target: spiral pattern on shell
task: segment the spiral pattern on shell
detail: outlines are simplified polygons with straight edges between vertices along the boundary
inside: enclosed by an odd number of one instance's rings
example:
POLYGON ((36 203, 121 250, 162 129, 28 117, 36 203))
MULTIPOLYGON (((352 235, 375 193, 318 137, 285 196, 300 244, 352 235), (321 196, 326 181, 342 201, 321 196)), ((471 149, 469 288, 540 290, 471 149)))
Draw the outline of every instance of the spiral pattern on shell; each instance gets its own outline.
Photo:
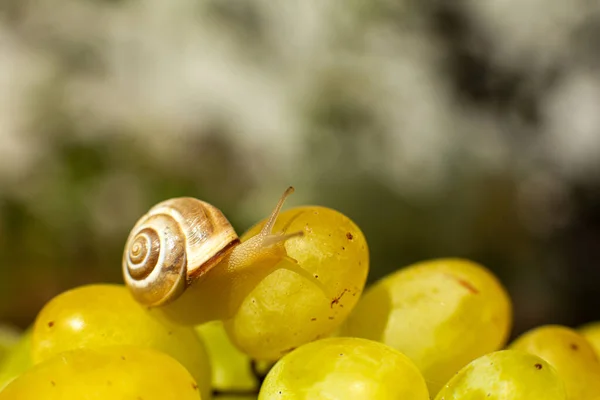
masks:
POLYGON ((136 300, 147 306, 158 306, 174 300, 184 292, 187 285, 214 266, 225 254, 228 249, 239 242, 238 236, 224 215, 214 206, 193 198, 177 198, 162 202, 151 208, 136 224, 128 237, 123 256, 123 271, 125 282, 136 300))
POLYGON ((140 280, 148 276, 157 264, 160 253, 160 240, 157 232, 150 228, 145 228, 139 232, 134 239, 128 253, 129 272, 134 279, 140 280))

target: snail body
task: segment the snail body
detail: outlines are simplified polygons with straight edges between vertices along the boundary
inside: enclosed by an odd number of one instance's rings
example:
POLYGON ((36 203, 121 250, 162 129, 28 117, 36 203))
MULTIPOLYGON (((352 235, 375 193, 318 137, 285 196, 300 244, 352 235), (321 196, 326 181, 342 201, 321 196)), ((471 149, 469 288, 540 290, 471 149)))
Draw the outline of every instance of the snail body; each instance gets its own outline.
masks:
POLYGON ((134 298, 140 303, 149 307, 166 306, 175 302, 191 287, 204 280, 205 275, 217 267, 235 282, 237 272, 244 274, 247 267, 275 263, 286 255, 283 247, 278 245, 295 236, 301 236, 302 232, 288 234, 272 233, 273 226, 286 197, 294 191, 291 187, 286 190, 275 208, 263 230, 253 238, 242 243, 234 229, 223 213, 216 207, 206 202, 190 197, 183 197, 166 200, 154 206, 137 221, 126 242, 122 263, 124 280, 134 298))

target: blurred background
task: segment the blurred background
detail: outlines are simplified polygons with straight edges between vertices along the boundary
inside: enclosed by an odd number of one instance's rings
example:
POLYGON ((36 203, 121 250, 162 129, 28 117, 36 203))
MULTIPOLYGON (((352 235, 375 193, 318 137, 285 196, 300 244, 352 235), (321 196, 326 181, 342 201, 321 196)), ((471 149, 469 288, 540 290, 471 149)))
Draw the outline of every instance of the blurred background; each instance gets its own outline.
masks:
POLYGON ((600 46, 600 5, 589 0, 457 0, 450 2, 427 0, 311 0, 276 2, 268 0, 0 0, 0 321, 26 328, 46 301, 63 290, 90 282, 122 282, 120 261, 125 240, 135 221, 154 204, 171 196, 196 196, 220 207, 240 233, 268 214, 287 185, 297 189, 286 205, 317 204, 336 208, 356 221, 368 238, 371 254, 370 282, 410 263, 436 257, 461 256, 483 263, 499 276, 515 301, 515 334, 543 322, 573 325, 600 319, 600 46))

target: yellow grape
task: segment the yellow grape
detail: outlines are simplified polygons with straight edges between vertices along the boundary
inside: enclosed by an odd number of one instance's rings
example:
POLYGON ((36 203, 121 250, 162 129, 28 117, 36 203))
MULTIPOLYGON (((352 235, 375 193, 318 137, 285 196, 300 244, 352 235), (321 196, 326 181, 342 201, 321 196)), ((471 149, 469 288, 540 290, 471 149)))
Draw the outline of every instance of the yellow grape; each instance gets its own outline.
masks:
POLYGON ((600 359, 600 322, 593 322, 595 323, 590 323, 583 326, 579 329, 579 333, 585 337, 592 346, 596 352, 596 353, 600 359))
POLYGON ((530 330, 519 337, 511 344, 510 348, 529 352, 544 359, 553 366, 564 381, 570 400, 595 400, 600 399, 600 362, 591 344, 581 335, 571 328, 558 325, 547 325, 530 330))
POLYGON ((33 364, 31 357, 31 327, 22 333, 19 340, 11 349, 4 360, 0 364, 0 391, 11 381, 30 368, 33 364))
POLYGON ((368 289, 343 326, 341 334, 376 340, 391 346, 405 354, 418 366, 425 378, 433 397, 445 382, 454 374, 471 361, 482 355, 501 349, 505 345, 512 323, 512 311, 510 298, 501 284, 492 273, 480 265, 467 260, 457 259, 436 259, 415 264, 388 275, 368 289))
POLYGON ((256 400, 258 399, 256 395, 218 395, 213 398, 216 400, 256 400))
POLYGON ((94 347, 116 345, 133 345, 157 349, 172 356, 188 369, 199 385, 204 399, 210 398, 210 386, 211 376, 209 360, 204 344, 192 327, 188 327, 177 325, 163 318, 156 310, 143 307, 135 301, 125 286, 112 284, 96 284, 83 286, 61 293, 46 304, 36 318, 33 330, 32 343, 32 356, 34 363, 39 363, 64 351, 84 347, 94 347))
MULTIPOLYGON (((369 265, 368 247, 364 235, 354 222, 340 212, 327 208, 306 206, 287 210, 280 214, 273 231, 289 233, 302 231, 305 236, 286 241, 284 245, 290 260, 284 259, 277 264, 274 270, 249 291, 232 317, 225 321, 225 327, 230 337, 237 347, 255 359, 276 360, 291 350, 305 343, 330 335, 343 321, 359 299, 366 281, 369 265)), ((243 234, 242 241, 254 235, 265 225, 263 221, 243 234)), ((241 290, 243 294, 249 290, 241 290)))
POLYGON ((293 400, 316 399, 339 400, 390 400, 395 399, 428 400, 429 396, 424 379, 414 364, 403 354, 384 344, 360 338, 328 338, 305 344, 280 359, 271 370, 264 381, 259 394, 259 400, 271 400, 278 399, 293 400))
POLYGON ((151 400, 175 399, 180 400, 202 400, 196 381, 185 368, 173 358, 161 352, 152 349, 133 346, 109 346, 100 348, 81 348, 58 354, 35 366, 10 383, 0 394, 0 400, 102 400, 106 399, 117 400, 132 400, 136 399, 151 400))
POLYGON ((567 400, 564 384, 553 367, 544 360, 534 355, 514 350, 502 350, 485 355, 471 362, 457 373, 442 389, 434 399, 438 400, 567 400))
POLYGON ((221 392, 250 392, 254 391, 258 392, 259 382, 252 369, 252 359, 233 345, 227 335, 221 321, 213 321, 198 326, 195 328, 198 333, 205 343, 209 356, 212 369, 212 389, 221 392))

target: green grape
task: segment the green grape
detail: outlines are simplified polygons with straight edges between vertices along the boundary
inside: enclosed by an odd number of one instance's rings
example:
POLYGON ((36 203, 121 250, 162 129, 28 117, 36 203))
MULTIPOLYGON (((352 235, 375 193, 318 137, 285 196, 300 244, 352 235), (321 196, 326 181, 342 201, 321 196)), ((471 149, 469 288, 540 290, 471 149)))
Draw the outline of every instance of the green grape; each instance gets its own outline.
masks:
POLYGON ((544 359, 553 366, 564 381, 570 400, 600 399, 600 363, 592 346, 582 335, 570 328, 557 325, 546 325, 531 330, 518 337, 509 347, 534 354, 544 359))
POLYGON ((81 399, 94 400, 106 399, 117 400, 131 400, 135 399, 152 400, 174 399, 183 400, 200 400, 201 396, 195 380, 181 364, 171 357, 154 349, 132 346, 109 346, 100 348, 82 348, 64 352, 49 358, 32 368, 10 383, 0 394, 0 400, 77 400, 81 399))
POLYGON ((379 400, 394 399, 428 400, 429 396, 425 382, 417 367, 403 354, 384 344, 360 338, 328 338, 305 344, 280 359, 271 370, 264 381, 259 394, 259 400, 284 399, 288 400, 313 399, 344 400, 362 399, 379 400))
POLYGON ((256 395, 218 395, 213 398, 216 400, 256 400, 258 399, 256 395))
POLYGON ((196 330, 204 341, 208 352, 212 369, 212 389, 219 392, 258 392, 260 383, 253 370, 253 360, 247 355, 239 350, 232 344, 225 331, 221 321, 214 321, 201 325, 197 326, 196 330))
POLYGON ((341 333, 347 336, 361 337, 382 342, 402 352, 412 359, 424 376, 432 396, 459 370, 477 357, 500 349, 505 345, 512 323, 512 308, 509 296, 498 280, 485 268, 468 260, 456 259, 436 259, 415 264, 387 276, 368 289, 342 327, 341 333))
MULTIPOLYGON (((305 236, 284 242, 287 255, 276 264, 273 271, 252 288, 239 290, 246 294, 232 317, 224 322, 226 330, 236 346, 255 359, 276 360, 298 346, 330 335, 345 319, 361 295, 368 273, 369 257, 366 239, 356 224, 344 215, 332 209, 321 207, 299 207, 282 212, 276 222, 274 231, 288 233, 302 231, 305 236)), ((262 221, 241 236, 243 241, 257 234, 266 222, 262 221)), ((257 280, 240 278, 240 285, 257 280)))
POLYGON ((564 384, 553 367, 541 358, 528 353, 514 350, 502 350, 485 355, 471 362, 457 373, 442 389, 434 399, 439 400, 555 400, 567 400, 564 384))
POLYGON ((10 351, 14 345, 18 342, 20 335, 18 331, 14 328, 10 326, 6 325, 0 325, 0 364, 2 361, 10 351))
POLYGON ((583 326, 579 329, 579 333, 584 336, 594 349, 600 359, 600 322, 593 322, 595 323, 590 323, 583 326))
POLYGON ((173 357, 188 369, 198 383, 204 399, 209 399, 211 375, 208 357, 204 344, 192 327, 179 326, 165 319, 155 309, 148 309, 137 303, 124 285, 96 284, 83 286, 67 291, 55 297, 46 304, 36 318, 32 336, 32 357, 35 364, 50 358, 59 353, 76 348, 118 345, 133 345, 157 349, 173 357))
POLYGON ((31 343, 32 329, 29 328, 23 332, 19 340, 11 349, 4 360, 0 364, 0 391, 9 383, 14 379, 30 368, 33 364, 31 356, 31 343))
POLYGON ((258 399, 256 395, 218 395, 213 398, 216 400, 256 400, 258 399))

